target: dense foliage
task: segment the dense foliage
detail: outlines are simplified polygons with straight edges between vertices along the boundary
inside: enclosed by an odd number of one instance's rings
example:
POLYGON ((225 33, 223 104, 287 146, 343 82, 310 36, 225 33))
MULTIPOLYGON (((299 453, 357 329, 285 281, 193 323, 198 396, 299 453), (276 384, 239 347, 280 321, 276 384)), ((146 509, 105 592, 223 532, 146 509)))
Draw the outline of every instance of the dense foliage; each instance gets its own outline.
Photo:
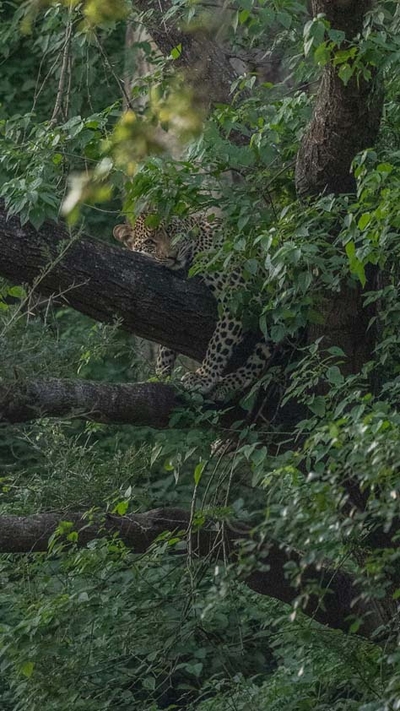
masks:
MULTIPOLYGON (((300 566, 286 566, 295 583, 310 562, 352 571, 366 600, 398 599, 398 532, 387 545, 375 545, 374 532, 390 533, 399 517, 400 419, 398 241, 400 186, 400 14, 396 2, 383 2, 365 18, 364 34, 342 49, 343 36, 322 17, 310 21, 306 4, 289 0, 233 0, 219 17, 213 3, 173 2, 167 15, 192 28, 225 21, 225 38, 233 56, 245 57, 247 69, 232 86, 232 105, 218 104, 205 121, 188 85, 174 71, 181 47, 162 57, 148 40, 125 47, 126 22, 143 23, 147 19, 124 4, 90 0, 84 3, 1 3, 0 52, 3 61, 0 82, 0 194, 10 211, 39 229, 45 218, 60 219, 61 210, 74 230, 84 229, 107 241, 123 213, 130 218, 150 203, 162 219, 200 211, 223 212, 223 244, 195 270, 241 267, 247 287, 232 294, 232 308, 241 313, 248 328, 258 327, 275 344, 294 343, 309 325, 323 323, 326 303, 342 288, 363 288, 364 305, 380 307, 370 315, 376 346, 360 372, 346 375, 344 353, 337 345, 323 351, 320 342, 302 343, 288 363, 274 365, 265 375, 263 387, 279 384, 282 406, 295 400, 302 408, 302 418, 289 428, 280 417, 268 422, 237 422, 228 433, 220 430, 218 413, 202 408, 201 398, 195 398, 185 419, 180 413, 167 431, 81 423, 78 418, 39 421, 28 425, 1 426, 1 513, 24 515, 51 510, 64 512, 107 510, 122 514, 163 506, 196 507, 199 524, 208 514, 223 522, 233 517, 252 526, 261 539, 275 539, 302 552, 300 566), (385 106, 378 144, 354 158, 357 196, 325 196, 301 205, 294 194, 294 164, 300 138, 311 116, 316 83, 326 62, 334 61, 345 84, 354 75, 385 84, 385 106), (266 50, 280 70, 268 79, 250 68, 266 50), (143 52, 152 72, 136 77, 127 99, 124 72, 134 76, 143 52), (184 139, 178 159, 163 148, 178 126, 184 139), (365 498, 363 509, 349 505, 347 482, 355 482, 365 498), (211 447, 220 436, 235 439, 234 451, 224 455, 211 447), (378 284, 367 280, 373 267, 381 269, 378 284), (62 78, 62 105, 56 104, 62 78)), ((101 539, 80 550, 71 530, 68 545, 60 534, 53 537, 48 553, 1 557, 0 706, 6 711, 119 709, 280 710, 387 711, 400 708, 400 677, 394 631, 368 641, 356 634, 363 620, 354 617, 349 635, 320 626, 300 612, 309 594, 324 595, 306 580, 293 608, 250 591, 242 581, 257 562, 256 551, 244 550, 237 563, 170 555, 171 547, 185 545, 165 534, 141 557, 126 549, 118 539, 101 539)), ((39 376, 79 377, 112 382, 139 380, 152 374, 146 346, 113 326, 105 326, 12 284, 2 282, 0 307, 2 360, 0 377, 3 382, 39 376)), ((254 407, 256 388, 242 402, 245 413, 254 407)))

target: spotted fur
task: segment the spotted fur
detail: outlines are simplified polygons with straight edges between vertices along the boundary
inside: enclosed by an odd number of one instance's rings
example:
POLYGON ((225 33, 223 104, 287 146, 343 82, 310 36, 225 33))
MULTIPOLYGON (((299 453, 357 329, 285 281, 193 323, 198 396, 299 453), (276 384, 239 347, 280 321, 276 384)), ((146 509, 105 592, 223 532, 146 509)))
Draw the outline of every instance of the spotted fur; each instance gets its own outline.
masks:
MULTIPOLYGON (((202 275, 203 280, 216 298, 220 306, 220 317, 209 343, 205 358, 195 373, 188 373, 181 379, 186 389, 201 391, 204 395, 214 390, 218 399, 224 399, 232 391, 241 390, 259 377, 270 354, 267 344, 259 344, 244 366, 224 377, 223 374, 230 359, 234 348, 243 339, 242 323, 230 313, 226 299, 227 286, 230 290, 244 283, 238 272, 226 275, 216 272, 202 275)), ((156 227, 151 227, 146 224, 146 216, 140 215, 133 226, 129 224, 117 225, 113 231, 114 237, 131 250, 145 254, 172 270, 189 270, 195 260, 199 255, 212 249, 215 225, 203 218, 193 217, 181 219, 174 219, 166 226, 162 223, 156 227)), ((172 350, 160 345, 156 368, 157 375, 166 376, 172 372, 177 354, 172 350)))

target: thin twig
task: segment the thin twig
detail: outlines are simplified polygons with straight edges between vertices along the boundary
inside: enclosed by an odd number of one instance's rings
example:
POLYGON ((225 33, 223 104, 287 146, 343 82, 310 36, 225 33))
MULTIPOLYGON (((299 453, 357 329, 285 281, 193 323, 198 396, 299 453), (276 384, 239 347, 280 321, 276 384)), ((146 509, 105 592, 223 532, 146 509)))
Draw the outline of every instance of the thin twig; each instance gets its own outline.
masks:
POLYGON ((67 70, 68 82, 66 93, 64 111, 65 122, 68 118, 71 93, 72 77, 72 55, 73 54, 69 53, 67 70))
POLYGON ((62 108, 64 89, 66 79, 68 71, 69 57, 69 52, 72 33, 72 21, 70 18, 67 24, 65 38, 60 75, 56 99, 55 104, 49 126, 51 127, 55 125, 62 108))
POLYGON ((98 47, 101 53, 105 63, 119 87, 126 102, 128 107, 133 110, 132 102, 125 88, 124 83, 117 75, 114 70, 105 51, 104 50, 97 35, 95 35, 95 40, 98 47))

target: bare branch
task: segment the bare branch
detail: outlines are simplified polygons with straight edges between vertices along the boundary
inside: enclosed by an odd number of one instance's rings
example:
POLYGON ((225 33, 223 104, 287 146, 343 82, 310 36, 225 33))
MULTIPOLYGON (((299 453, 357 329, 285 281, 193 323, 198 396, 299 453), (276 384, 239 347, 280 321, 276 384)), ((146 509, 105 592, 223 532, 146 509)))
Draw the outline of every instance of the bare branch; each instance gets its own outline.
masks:
POLYGON ((39 380, 26 383, 13 383, 0 385, 0 422, 24 422, 43 417, 77 417, 88 420, 105 423, 126 423, 157 428, 167 427, 170 415, 179 402, 176 391, 170 386, 160 383, 113 384, 92 382, 83 380, 63 380, 51 378, 47 380, 39 380))
POLYGON ((57 123, 58 117, 61 111, 64 99, 64 91, 66 80, 68 73, 68 67, 70 59, 70 49, 72 33, 72 19, 69 19, 66 28, 65 37, 60 74, 56 99, 51 119, 50 118, 49 127, 53 126, 57 123))

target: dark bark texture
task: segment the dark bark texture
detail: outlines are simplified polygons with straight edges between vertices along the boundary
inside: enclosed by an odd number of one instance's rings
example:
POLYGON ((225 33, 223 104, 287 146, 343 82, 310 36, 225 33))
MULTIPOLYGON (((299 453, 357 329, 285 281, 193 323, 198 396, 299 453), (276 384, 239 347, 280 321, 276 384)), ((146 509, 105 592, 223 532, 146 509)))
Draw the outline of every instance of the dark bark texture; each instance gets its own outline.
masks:
POLYGON ((226 12, 221 8, 216 7, 213 12, 212 23, 208 32, 205 28, 190 29, 183 27, 179 20, 177 15, 169 19, 165 19, 165 14, 170 11, 173 4, 168 0, 135 0, 135 7, 139 10, 146 13, 143 19, 147 29, 158 47, 163 54, 168 56, 173 48, 181 46, 180 56, 174 61, 174 66, 183 70, 188 81, 195 91, 194 98, 198 105, 207 109, 211 103, 232 103, 231 85, 237 75, 230 62, 220 37, 216 42, 215 35, 218 30, 220 36, 226 12))
MULTIPOLYGON (((312 119, 304 135, 298 152, 296 166, 296 188, 299 198, 308 198, 325 193, 343 194, 355 192, 356 185, 351 169, 351 163, 358 152, 374 144, 379 130, 383 101, 383 94, 374 77, 369 82, 356 75, 345 85, 338 75, 338 68, 329 63, 324 68, 318 91, 312 119)), ((374 332, 367 328, 373 312, 363 307, 360 283, 347 281, 336 296, 328 292, 322 310, 325 324, 309 326, 308 339, 310 343, 321 337, 324 349, 333 345, 341 347, 348 358, 341 369, 347 373, 357 373, 371 356, 374 345, 374 332)), ((333 28, 345 32, 344 45, 362 31, 365 14, 372 6, 371 0, 312 0, 313 15, 324 14, 333 28)), ((375 274, 369 273, 368 289, 373 289, 375 274)))
MULTIPOLYGON (((237 521, 223 527, 210 521, 199 531, 188 534, 190 527, 190 516, 186 511, 178 509, 156 509, 144 513, 121 517, 115 515, 93 516, 68 512, 63 516, 56 513, 43 513, 27 517, 13 516, 0 516, 0 552, 17 553, 46 552, 50 538, 62 521, 72 522, 74 530, 78 532, 78 546, 85 546, 93 539, 118 533, 123 542, 138 554, 143 554, 162 532, 181 532, 184 540, 190 534, 192 554, 198 556, 213 556, 217 558, 228 554, 231 559, 236 559, 239 542, 248 543, 254 548, 255 543, 249 530, 237 521)), ((270 596, 289 604, 293 602, 306 583, 314 582, 327 593, 322 606, 318 596, 309 596, 303 610, 306 615, 332 628, 347 631, 354 616, 365 616, 365 620, 358 633, 368 637, 373 636, 382 623, 382 619, 389 623, 390 615, 384 609, 372 608, 366 617, 366 605, 359 600, 357 588, 350 574, 346 572, 308 566, 302 569, 301 582, 297 588, 293 586, 283 572, 285 564, 300 565, 300 558, 296 552, 284 548, 273 542, 257 546, 257 552, 266 568, 265 572, 244 570, 243 579, 249 587, 260 594, 270 596)))
MULTIPOLYGON (((338 75, 338 69, 329 63, 324 68, 322 78, 319 86, 312 120, 304 136, 297 156, 296 175, 296 187, 299 197, 307 197, 324 193, 338 194, 355 192, 355 181, 350 169, 352 161, 358 152, 374 144, 379 130, 383 101, 383 95, 373 80, 367 82, 360 77, 354 75, 346 86, 338 75)), ((362 30, 365 13, 371 8, 371 0, 313 0, 312 4, 313 16, 324 13, 334 29, 343 31, 349 41, 362 30)))
POLYGON ((35 291, 47 297, 54 295, 75 309, 99 321, 111 323, 118 320, 127 331, 170 347, 197 360, 202 360, 206 350, 208 341, 215 327, 216 307, 215 301, 199 279, 185 280, 144 256, 86 237, 71 238, 62 226, 51 223, 44 224, 38 233, 30 224, 21 227, 18 218, 7 219, 5 207, 0 204, 0 274, 15 284, 34 284, 35 291))
POLYGON ((179 402, 178 394, 172 387, 161 383, 112 384, 92 382, 83 380, 63 380, 53 378, 25 383, 13 383, 0 385, 0 423, 5 422, 15 423, 29 421, 42 417, 75 417, 96 422, 128 424, 158 428, 167 427, 170 415, 179 402))

